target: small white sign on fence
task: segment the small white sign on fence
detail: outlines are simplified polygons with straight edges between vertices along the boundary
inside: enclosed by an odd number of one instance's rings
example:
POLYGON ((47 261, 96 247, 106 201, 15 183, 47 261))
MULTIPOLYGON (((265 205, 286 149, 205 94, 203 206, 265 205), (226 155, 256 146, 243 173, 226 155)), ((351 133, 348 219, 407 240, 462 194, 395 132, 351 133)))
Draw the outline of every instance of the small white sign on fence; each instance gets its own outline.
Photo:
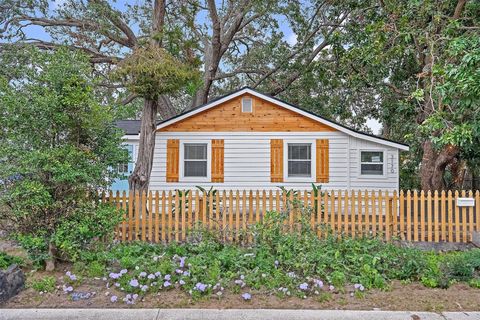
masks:
POLYGON ((475 206, 475 200, 474 198, 460 197, 458 198, 457 199, 457 203, 456 203, 458 207, 471 207, 475 206))

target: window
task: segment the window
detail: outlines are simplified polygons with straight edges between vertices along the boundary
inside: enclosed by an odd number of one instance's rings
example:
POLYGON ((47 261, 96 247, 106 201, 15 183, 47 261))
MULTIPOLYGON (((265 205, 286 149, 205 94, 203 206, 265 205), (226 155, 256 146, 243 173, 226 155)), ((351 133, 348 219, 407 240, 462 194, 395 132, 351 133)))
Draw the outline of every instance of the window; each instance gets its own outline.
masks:
POLYGON ((361 175, 384 175, 384 155, 383 151, 361 151, 361 175))
POLYGON ((247 113, 251 113, 252 111, 252 99, 248 97, 243 97, 242 100, 242 112, 247 113))
POLYGON ((184 177, 207 177, 207 144, 201 143, 185 143, 184 146, 184 177))
POLYGON ((129 167, 128 163, 120 163, 118 166, 118 173, 123 174, 128 174, 129 172, 129 167))
POLYGON ((311 144, 307 143, 288 143, 288 177, 312 177, 312 165, 311 148, 311 144))

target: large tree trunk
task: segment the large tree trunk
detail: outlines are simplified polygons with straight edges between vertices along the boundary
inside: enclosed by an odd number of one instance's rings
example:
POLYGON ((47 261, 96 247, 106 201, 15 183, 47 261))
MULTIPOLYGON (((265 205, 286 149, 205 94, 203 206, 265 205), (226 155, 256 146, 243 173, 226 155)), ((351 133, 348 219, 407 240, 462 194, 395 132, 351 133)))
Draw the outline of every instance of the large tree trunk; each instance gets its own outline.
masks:
POLYGON ((158 110, 158 101, 154 100, 145 99, 141 120, 141 124, 140 133, 138 154, 137 159, 133 173, 129 176, 129 187, 131 191, 144 191, 148 190, 150 180, 150 176, 152 167, 155 144, 156 118, 158 110))
POLYGON ((454 146, 448 145, 437 151, 434 148, 432 141, 428 140, 423 143, 423 155, 421 165, 421 186, 424 191, 431 190, 431 191, 438 190, 444 190, 445 186, 444 175, 447 165, 453 161, 459 152, 459 148, 454 146))
MULTIPOLYGON (((166 97, 161 97, 161 99, 149 99, 145 98, 142 112, 140 133, 138 153, 134 171, 129 178, 129 187, 131 191, 147 191, 148 189, 153 162, 154 151, 155 147, 155 137, 157 114, 159 107, 159 100, 166 99, 166 97)), ((155 0, 153 4, 152 33, 151 44, 160 47, 162 43, 162 35, 164 23, 166 6, 165 0, 155 0)))

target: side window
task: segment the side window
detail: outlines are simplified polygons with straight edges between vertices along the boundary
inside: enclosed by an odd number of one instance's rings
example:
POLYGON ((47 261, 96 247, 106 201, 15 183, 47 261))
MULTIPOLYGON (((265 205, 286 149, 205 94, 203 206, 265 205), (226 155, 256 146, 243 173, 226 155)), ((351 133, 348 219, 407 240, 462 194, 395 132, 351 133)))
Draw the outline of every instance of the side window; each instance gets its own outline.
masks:
POLYGON ((288 143, 288 177, 311 177, 312 173, 312 166, 311 147, 311 143, 288 143))
POLYGON ((128 152, 128 162, 119 164, 117 169, 118 173, 127 175, 133 172, 133 161, 136 159, 133 159, 133 145, 129 144, 126 145, 124 145, 125 148, 128 152))
POLYGON ((207 177, 207 144, 203 143, 185 143, 184 146, 184 177, 207 177))
POLYGON ((383 151, 361 151, 361 175, 384 175, 384 155, 383 151))

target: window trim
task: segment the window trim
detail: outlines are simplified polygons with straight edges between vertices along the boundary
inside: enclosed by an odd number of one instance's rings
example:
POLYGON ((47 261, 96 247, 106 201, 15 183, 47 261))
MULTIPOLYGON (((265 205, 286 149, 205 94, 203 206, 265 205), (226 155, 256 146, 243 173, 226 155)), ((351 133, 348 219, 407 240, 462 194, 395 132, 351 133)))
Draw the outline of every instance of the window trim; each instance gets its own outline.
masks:
POLYGON ((211 182, 211 140, 182 140, 180 141, 179 164, 179 182, 211 182), (185 144, 207 144, 207 177, 186 177, 184 174, 184 152, 185 144))
POLYGON ((367 149, 359 149, 358 152, 358 176, 362 178, 372 178, 370 179, 381 178, 379 179, 387 178, 386 169, 386 150, 382 148, 369 148, 367 149), (383 153, 383 170, 382 168, 383 173, 382 175, 364 174, 361 173, 361 164, 362 166, 361 156, 362 152, 379 152, 383 153))
POLYGON ((244 113, 253 113, 253 107, 254 109, 253 102, 253 98, 248 96, 243 96, 241 99, 241 112, 244 113), (251 103, 251 111, 245 111, 244 108, 244 99, 250 99, 251 103))
POLYGON ((286 140, 285 138, 283 148, 283 169, 284 167, 283 173, 285 182, 315 182, 316 176, 316 139, 296 140, 286 140), (311 144, 311 173, 310 177, 288 177, 288 144, 311 144))

